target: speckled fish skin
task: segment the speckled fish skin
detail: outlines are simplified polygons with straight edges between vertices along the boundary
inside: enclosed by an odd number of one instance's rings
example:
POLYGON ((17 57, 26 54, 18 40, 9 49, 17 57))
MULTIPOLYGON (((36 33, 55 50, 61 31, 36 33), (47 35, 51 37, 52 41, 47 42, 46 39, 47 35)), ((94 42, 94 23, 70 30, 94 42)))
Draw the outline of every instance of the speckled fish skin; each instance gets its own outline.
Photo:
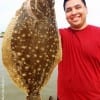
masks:
POLYGON ((47 83, 54 69, 61 59, 61 48, 60 39, 58 31, 56 24, 56 20, 54 8, 54 0, 26 0, 21 7, 16 13, 15 17, 11 20, 10 24, 9 24, 4 36, 3 42, 2 53, 3 62, 10 76, 15 83, 18 87, 23 89, 28 94, 27 99, 28 100, 41 100, 40 95, 41 88, 47 83))

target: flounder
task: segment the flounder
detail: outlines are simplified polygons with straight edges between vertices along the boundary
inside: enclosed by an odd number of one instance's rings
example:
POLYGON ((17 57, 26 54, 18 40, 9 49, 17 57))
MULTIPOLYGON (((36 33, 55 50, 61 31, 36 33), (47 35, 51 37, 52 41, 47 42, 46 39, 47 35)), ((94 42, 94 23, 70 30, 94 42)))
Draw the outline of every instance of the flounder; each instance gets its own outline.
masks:
POLYGON ((41 90, 45 85, 48 81, 55 67, 59 62, 61 59, 61 45, 60 38, 56 23, 56 19, 54 5, 55 4, 54 0, 26 0, 22 5, 21 7, 16 13, 14 17, 9 24, 5 33, 2 46, 2 56, 4 65, 6 68, 10 76, 14 82, 18 87, 23 89, 27 94, 27 100, 41 100, 40 93, 41 90))

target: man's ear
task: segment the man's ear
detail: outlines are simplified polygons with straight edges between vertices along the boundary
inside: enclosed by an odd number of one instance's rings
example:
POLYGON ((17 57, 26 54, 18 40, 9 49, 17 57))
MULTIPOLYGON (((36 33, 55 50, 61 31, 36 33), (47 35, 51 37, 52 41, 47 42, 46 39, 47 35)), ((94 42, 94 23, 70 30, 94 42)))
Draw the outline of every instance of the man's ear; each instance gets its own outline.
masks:
POLYGON ((86 6, 86 14, 88 14, 88 8, 86 6))

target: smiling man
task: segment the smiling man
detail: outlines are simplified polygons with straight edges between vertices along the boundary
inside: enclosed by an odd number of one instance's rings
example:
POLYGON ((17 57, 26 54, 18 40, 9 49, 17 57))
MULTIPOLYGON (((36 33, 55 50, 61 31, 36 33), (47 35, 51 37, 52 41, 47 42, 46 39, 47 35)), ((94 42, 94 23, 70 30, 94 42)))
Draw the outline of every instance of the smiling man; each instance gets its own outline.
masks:
POLYGON ((85 4, 84 6, 84 3, 80 0, 69 0, 68 2, 64 4, 64 7, 67 21, 68 21, 72 28, 77 30, 78 28, 78 30, 81 29, 82 29, 87 26, 86 22, 87 8, 85 4))
POLYGON ((100 28, 96 26, 90 25, 88 24, 86 20, 87 14, 87 8, 85 0, 64 0, 64 8, 66 19, 68 22, 70 26, 71 27, 60 29, 59 31, 61 36, 62 46, 62 51, 63 57, 62 55, 62 60, 59 64, 58 69, 58 96, 59 100, 100 100, 100 28))

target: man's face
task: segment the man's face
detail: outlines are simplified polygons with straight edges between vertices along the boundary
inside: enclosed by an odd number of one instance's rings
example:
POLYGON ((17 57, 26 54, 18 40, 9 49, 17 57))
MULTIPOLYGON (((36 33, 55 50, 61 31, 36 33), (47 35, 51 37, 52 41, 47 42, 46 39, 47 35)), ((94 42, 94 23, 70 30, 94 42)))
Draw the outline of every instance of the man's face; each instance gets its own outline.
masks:
POLYGON ((70 0, 66 2, 65 6, 65 10, 66 18, 71 27, 77 29, 81 29, 85 27, 86 26, 86 22, 87 8, 86 7, 81 0, 70 0))

